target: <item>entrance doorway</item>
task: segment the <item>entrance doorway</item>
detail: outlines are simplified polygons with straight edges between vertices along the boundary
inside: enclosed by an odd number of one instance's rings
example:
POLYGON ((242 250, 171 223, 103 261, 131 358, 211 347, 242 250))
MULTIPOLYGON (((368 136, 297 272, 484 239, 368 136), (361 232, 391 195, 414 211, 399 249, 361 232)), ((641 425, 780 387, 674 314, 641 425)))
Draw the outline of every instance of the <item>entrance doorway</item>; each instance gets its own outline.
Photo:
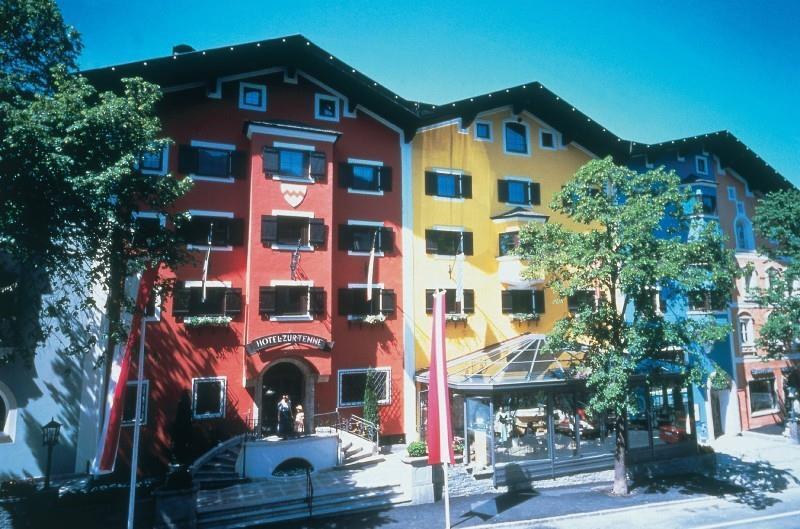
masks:
POLYGON ((724 434, 723 426, 721 418, 721 396, 719 391, 711 388, 711 408, 712 414, 713 436, 715 439, 724 434))
POLYGON ((304 404, 305 394, 305 382, 303 372, 292 363, 282 362, 270 367, 264 374, 262 380, 262 390, 260 412, 261 436, 273 435, 277 433, 277 406, 283 394, 289 395, 293 410, 299 404, 304 404))

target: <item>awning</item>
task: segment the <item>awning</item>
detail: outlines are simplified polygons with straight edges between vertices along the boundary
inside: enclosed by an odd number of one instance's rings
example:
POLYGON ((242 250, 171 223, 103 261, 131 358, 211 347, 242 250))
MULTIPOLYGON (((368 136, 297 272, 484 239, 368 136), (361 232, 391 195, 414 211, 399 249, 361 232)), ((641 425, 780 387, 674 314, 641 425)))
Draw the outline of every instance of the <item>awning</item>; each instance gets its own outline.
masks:
MULTIPOLYGON (((544 352, 545 334, 526 334, 486 347, 452 360, 448 361, 448 384, 451 389, 480 391, 537 387, 559 384, 579 378, 576 373, 584 353, 564 351, 556 354, 544 352)), ((427 385, 429 378, 429 372, 425 370, 417 374, 416 380, 427 385)))

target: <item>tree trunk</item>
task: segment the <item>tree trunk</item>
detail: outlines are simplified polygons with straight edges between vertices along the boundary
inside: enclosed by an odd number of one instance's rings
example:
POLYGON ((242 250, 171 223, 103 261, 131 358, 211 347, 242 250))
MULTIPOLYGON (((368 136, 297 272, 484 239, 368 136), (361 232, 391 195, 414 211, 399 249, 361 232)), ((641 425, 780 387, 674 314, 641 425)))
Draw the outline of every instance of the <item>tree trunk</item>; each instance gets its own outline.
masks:
POLYGON ((614 458, 614 480, 612 493, 616 495, 626 495, 629 493, 627 477, 626 454, 626 441, 625 437, 626 421, 626 414, 620 414, 616 419, 616 438, 614 458))

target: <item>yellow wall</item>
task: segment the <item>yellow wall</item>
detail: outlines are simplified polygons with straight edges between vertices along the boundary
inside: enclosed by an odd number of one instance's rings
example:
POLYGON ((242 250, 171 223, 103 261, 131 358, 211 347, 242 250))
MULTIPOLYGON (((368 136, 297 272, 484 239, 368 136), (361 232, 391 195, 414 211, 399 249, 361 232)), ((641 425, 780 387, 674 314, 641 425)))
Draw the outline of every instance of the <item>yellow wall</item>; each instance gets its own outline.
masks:
POLYGON ((509 315, 501 313, 501 291, 505 288, 498 278, 498 237, 500 233, 521 226, 520 222, 495 223, 490 217, 508 211, 512 207, 498 201, 497 180, 510 176, 525 177, 541 184, 541 205, 531 207, 534 212, 550 216, 549 222, 561 222, 574 229, 578 227, 546 207, 553 195, 580 167, 591 159, 590 154, 574 144, 554 150, 539 148, 539 130, 547 126, 525 112, 519 118, 528 125, 530 156, 505 154, 503 147, 503 120, 516 120, 510 108, 483 113, 476 121, 491 121, 493 142, 477 141, 474 136, 474 122, 464 134, 455 123, 419 131, 413 140, 412 151, 415 261, 413 267, 416 369, 427 368, 429 362, 431 316, 425 312, 425 288, 456 288, 448 272, 454 261, 452 257, 434 256, 425 253, 425 230, 437 226, 462 226, 474 234, 474 255, 465 257, 464 288, 475 290, 475 313, 468 316, 467 325, 447 323, 447 352, 450 359, 526 332, 547 333, 566 312, 566 303, 557 303, 549 289, 545 294, 546 310, 538 322, 511 323, 509 315), (459 201, 427 196, 425 192, 425 172, 435 168, 461 170, 472 176, 472 198, 459 201))

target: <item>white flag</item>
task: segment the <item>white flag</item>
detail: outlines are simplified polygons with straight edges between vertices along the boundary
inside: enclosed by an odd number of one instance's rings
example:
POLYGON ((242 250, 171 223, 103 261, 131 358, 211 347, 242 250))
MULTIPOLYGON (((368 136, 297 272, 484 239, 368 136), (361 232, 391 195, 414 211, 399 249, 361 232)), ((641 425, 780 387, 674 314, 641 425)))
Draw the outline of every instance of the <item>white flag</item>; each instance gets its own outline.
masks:
POLYGON ((372 246, 370 252, 367 274, 367 301, 372 301, 372 288, 374 269, 374 265, 376 245, 377 235, 378 231, 376 230, 373 237, 372 246))
POLYGON ((465 255, 464 250, 463 231, 461 235, 458 252, 455 259, 455 278, 456 284, 455 303, 461 303, 463 308, 464 295, 463 282, 465 255))
POLYGON ((206 299, 206 286, 209 266, 211 251, 212 241, 213 225, 213 221, 209 227, 209 232, 207 242, 208 244, 205 257, 203 266, 202 283, 202 302, 205 303, 206 299))

